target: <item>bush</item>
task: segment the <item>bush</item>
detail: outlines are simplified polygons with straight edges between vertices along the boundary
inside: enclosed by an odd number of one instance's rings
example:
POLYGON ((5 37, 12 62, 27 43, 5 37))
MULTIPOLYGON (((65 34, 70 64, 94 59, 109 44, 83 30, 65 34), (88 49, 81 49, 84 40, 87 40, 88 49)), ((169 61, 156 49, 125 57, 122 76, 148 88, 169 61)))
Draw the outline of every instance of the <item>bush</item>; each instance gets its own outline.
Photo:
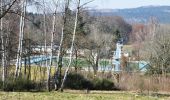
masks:
POLYGON ((113 82, 107 79, 101 79, 97 78, 92 81, 93 85, 93 89, 96 90, 112 90, 116 89, 113 82))
POLYGON ((89 80, 85 78, 83 77, 85 76, 75 73, 69 73, 67 77, 67 79, 65 83, 65 87, 71 89, 80 89, 78 90, 84 89, 99 90, 112 90, 116 89, 113 82, 107 79, 101 79, 97 78, 89 80))
POLYGON ((91 89, 93 85, 92 83, 81 75, 76 73, 69 73, 67 77, 67 79, 65 83, 65 87, 67 88, 74 89, 91 89))
POLYGON ((29 80, 23 79, 24 78, 19 78, 15 80, 13 79, 7 79, 5 82, 5 83, 4 87, 1 87, 1 89, 3 89, 5 91, 29 91, 36 88, 36 87, 35 83, 29 80))

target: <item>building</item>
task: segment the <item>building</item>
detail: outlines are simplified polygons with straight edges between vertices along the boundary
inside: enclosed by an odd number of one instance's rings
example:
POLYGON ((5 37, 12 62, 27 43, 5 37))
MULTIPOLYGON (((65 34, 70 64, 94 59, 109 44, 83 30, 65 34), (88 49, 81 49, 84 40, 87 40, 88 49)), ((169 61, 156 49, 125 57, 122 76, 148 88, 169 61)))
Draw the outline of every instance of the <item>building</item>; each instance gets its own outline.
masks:
POLYGON ((121 58, 122 52, 123 43, 120 41, 118 41, 116 45, 116 51, 114 51, 112 65, 113 63, 114 69, 115 72, 121 71, 120 64, 121 60, 120 62, 121 58))

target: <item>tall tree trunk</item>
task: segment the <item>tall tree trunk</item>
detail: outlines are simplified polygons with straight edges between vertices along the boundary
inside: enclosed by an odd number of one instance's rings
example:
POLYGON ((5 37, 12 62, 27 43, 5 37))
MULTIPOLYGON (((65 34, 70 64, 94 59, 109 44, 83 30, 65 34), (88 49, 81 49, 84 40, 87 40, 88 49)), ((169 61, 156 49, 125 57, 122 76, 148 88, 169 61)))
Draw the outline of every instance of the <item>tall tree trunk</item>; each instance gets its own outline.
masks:
MULTIPOLYGON (((43 9, 44 7, 43 12, 43 16, 44 24, 43 22, 44 32, 44 56, 47 57, 47 33, 46 20, 46 9, 45 0, 43 0, 43 9)), ((45 64, 46 69, 48 66, 48 61, 46 59, 45 64)))
POLYGON ((75 51, 75 71, 77 74, 78 70, 78 48, 76 48, 75 51))
MULTIPOLYGON (((5 47, 5 42, 3 28, 3 18, 0 19, 0 23, 1 37, 1 42, 2 56, 2 77, 3 87, 4 85, 6 74, 6 69, 7 71, 6 66, 6 62, 5 57, 6 59, 5 50, 6 52, 5 47)), ((1 0, 1 10, 0 8, 1 12, 2 15, 3 12, 3 7, 2 9, 3 5, 3 0, 1 0)))
MULTIPOLYGON (((43 12, 43 20, 44 24, 43 22, 44 34, 44 49, 43 54, 47 59, 47 33, 46 20, 46 9, 45 0, 43 0, 43 9, 44 7, 43 12)), ((45 76, 46 70, 45 68, 46 68, 48 67, 48 63, 46 59, 45 63, 45 67, 44 69, 43 72, 43 82, 45 80, 45 76)))
POLYGON ((51 70, 53 57, 53 52, 54 38, 55 29, 56 17, 56 11, 53 16, 53 27, 52 25, 53 29, 52 27, 51 40, 51 49, 50 60, 50 64, 47 69, 48 69, 47 72, 47 88, 49 92, 50 90, 50 80, 51 76, 50 73, 51 75, 51 70))
POLYGON ((24 55, 24 78, 27 79, 27 57, 28 56, 24 55))
POLYGON ((61 74, 62 70, 61 72, 62 67, 63 55, 63 44, 64 36, 65 26, 67 22, 68 13, 67 15, 67 13, 69 9, 70 0, 65 0, 65 13, 63 17, 63 19, 64 23, 63 21, 62 33, 60 43, 58 55, 57 60, 57 64, 58 64, 56 68, 56 72, 55 75, 56 73, 55 78, 55 90, 59 90, 58 89, 61 85, 61 79, 62 75, 61 74))
POLYGON ((24 23, 26 10, 27 1, 26 0, 22 0, 24 1, 20 4, 22 4, 21 9, 20 24, 19 40, 18 50, 17 55, 16 67, 15 74, 15 78, 17 78, 21 72, 22 62, 22 51, 23 47, 22 49, 23 45, 23 41, 24 33, 24 29, 25 21, 24 23))
POLYGON ((30 63, 31 58, 30 60, 31 54, 31 40, 29 38, 29 44, 28 57, 28 73, 27 80, 31 79, 31 61, 30 63))
POLYGON ((98 75, 97 74, 98 68, 99 64, 98 66, 99 60, 99 51, 97 49, 97 52, 94 56, 94 66, 93 64, 94 76, 98 75))
POLYGON ((61 59, 60 54, 62 51, 62 47, 64 35, 64 31, 63 33, 64 29, 62 26, 62 31, 60 43, 57 57, 57 64, 58 64, 56 68, 55 79, 55 90, 58 90, 59 85, 58 87, 59 81, 61 79, 57 79, 60 78, 59 75, 59 73, 62 73, 58 71, 61 70, 62 64, 61 66, 62 62, 62 59, 61 61, 62 58, 61 59), (61 62, 61 63, 60 64, 60 62, 61 62))
POLYGON ((72 60, 72 56, 73 52, 74 44, 76 33, 77 26, 78 18, 79 8, 80 4, 80 0, 78 0, 78 6, 77 4, 76 14, 74 28, 73 35, 72 39, 71 50, 69 63, 65 72, 63 80, 61 86, 61 91, 63 91, 65 80, 66 82, 67 75, 71 65, 72 60))

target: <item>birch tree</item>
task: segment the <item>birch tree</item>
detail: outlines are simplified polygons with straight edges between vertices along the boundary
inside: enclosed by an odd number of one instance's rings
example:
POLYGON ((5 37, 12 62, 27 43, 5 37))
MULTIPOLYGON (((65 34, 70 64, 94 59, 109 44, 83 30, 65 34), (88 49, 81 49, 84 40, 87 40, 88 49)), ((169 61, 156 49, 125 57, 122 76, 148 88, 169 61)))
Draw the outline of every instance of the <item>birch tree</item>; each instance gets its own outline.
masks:
POLYGON ((47 88, 49 92, 50 90, 50 80, 51 74, 50 76, 51 72, 52 62, 53 56, 53 52, 54 38, 55 27, 56 15, 56 11, 53 16, 53 22, 51 36, 51 48, 50 59, 50 63, 47 69, 48 69, 47 72, 47 88))
POLYGON ((64 12, 65 14, 63 16, 63 23, 62 27, 61 38, 58 52, 57 57, 57 64, 55 76, 55 90, 59 90, 58 89, 61 84, 61 70, 62 66, 63 54, 63 42, 65 34, 64 33, 67 21, 68 16, 67 13, 69 9, 70 0, 65 0, 65 7, 64 12))
POLYGON ((65 82, 70 68, 72 61, 72 57, 74 45, 75 38, 76 36, 76 32, 77 26, 78 16, 80 5, 80 0, 78 0, 78 2, 77 6, 75 19, 74 28, 72 39, 71 50, 69 61, 69 63, 65 72, 64 77, 62 81, 61 87, 61 91, 63 91, 64 85, 65 82))
MULTIPOLYGON (((5 45, 4 41, 5 43, 4 38, 3 25, 3 18, 0 19, 0 23, 1 37, 1 42, 2 56, 2 77, 3 85, 4 85, 6 74, 6 64, 5 57, 6 59, 5 55, 6 57, 5 52, 5 45)), ((2 1, 4 0, 1 0, 1 10, 0 8, 1 12, 2 15, 3 11, 2 7, 4 2, 2 1)))
MULTIPOLYGON (((43 18, 44 24, 43 22, 44 32, 44 54, 47 58, 47 39, 46 36, 47 38, 47 33, 46 20, 46 9, 45 0, 43 0, 43 18)), ((45 64, 46 68, 48 65, 46 60, 45 64)))
POLYGON ((15 72, 15 77, 16 79, 19 75, 21 71, 22 63, 22 51, 23 47, 22 49, 23 45, 23 41, 24 33, 25 17, 26 9, 27 2, 28 1, 24 0, 21 2, 21 11, 20 22, 19 37, 19 41, 17 55, 16 67, 15 72))
MULTIPOLYGON (((56 14, 59 1, 60 0, 58 0, 56 5, 55 12, 53 15, 53 22, 52 26, 51 39, 51 47, 50 60, 50 64, 47 69, 48 69, 47 72, 47 88, 49 92, 50 90, 50 82, 51 72, 51 68, 53 64, 52 65, 53 56, 53 52, 54 40, 54 36, 56 25, 56 14)), ((54 1, 53 3, 55 3, 54 1)))

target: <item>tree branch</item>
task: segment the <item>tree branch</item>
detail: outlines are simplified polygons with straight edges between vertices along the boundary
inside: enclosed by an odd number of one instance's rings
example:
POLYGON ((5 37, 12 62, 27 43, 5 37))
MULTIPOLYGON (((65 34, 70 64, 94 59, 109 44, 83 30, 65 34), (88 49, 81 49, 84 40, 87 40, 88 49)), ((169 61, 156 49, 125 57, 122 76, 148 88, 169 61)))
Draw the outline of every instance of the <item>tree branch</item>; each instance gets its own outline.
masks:
POLYGON ((4 12, 0 15, 0 19, 4 17, 10 10, 17 0, 14 0, 4 12))

